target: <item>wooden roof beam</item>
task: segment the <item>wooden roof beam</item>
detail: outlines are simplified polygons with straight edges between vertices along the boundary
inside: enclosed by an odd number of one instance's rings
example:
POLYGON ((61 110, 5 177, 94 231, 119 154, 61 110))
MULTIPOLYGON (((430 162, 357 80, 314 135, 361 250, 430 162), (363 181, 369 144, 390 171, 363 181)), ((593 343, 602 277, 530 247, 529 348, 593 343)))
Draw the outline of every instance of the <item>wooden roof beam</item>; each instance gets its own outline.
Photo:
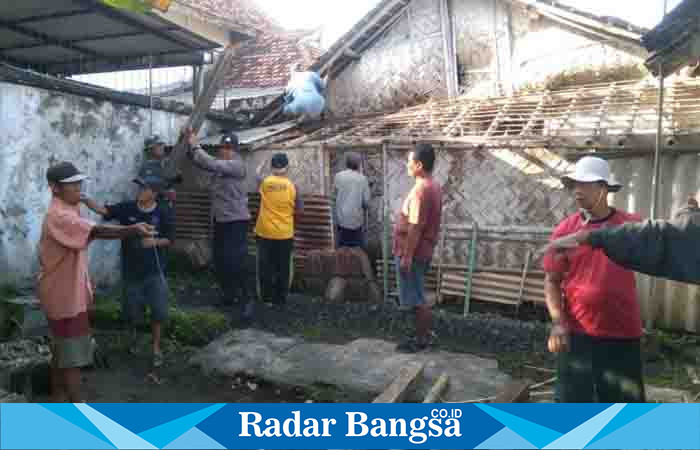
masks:
POLYGON ((229 25, 225 28, 200 19, 187 11, 185 7, 179 5, 175 2, 166 13, 154 9, 153 14, 161 18, 166 21, 178 26, 198 37, 206 39, 217 44, 222 47, 228 46, 228 44, 254 37, 250 33, 245 30, 229 25))

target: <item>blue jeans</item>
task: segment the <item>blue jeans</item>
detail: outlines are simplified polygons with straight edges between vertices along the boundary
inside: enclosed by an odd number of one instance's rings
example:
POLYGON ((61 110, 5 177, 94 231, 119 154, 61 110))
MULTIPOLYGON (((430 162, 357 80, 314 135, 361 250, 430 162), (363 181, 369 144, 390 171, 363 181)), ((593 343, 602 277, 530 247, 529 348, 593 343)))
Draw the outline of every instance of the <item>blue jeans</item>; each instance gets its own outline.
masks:
POLYGON ((402 309, 412 309, 419 305, 426 304, 424 289, 424 278, 430 264, 430 261, 420 261, 414 259, 409 271, 405 273, 401 271, 400 264, 400 257, 395 257, 395 261, 397 273, 397 280, 399 280, 399 291, 400 305, 402 309))

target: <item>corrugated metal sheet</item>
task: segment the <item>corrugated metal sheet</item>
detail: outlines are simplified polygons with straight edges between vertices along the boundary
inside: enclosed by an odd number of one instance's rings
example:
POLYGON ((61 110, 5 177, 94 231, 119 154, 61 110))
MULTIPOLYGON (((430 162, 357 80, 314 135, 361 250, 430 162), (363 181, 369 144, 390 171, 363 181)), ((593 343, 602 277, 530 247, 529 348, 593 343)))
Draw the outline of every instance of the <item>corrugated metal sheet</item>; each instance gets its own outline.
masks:
POLYGON ((211 203, 208 191, 188 191, 178 190, 175 208, 175 232, 176 240, 205 240, 209 239, 210 233, 210 213, 211 203))
MULTIPOLYGON (((295 234, 294 238, 295 270, 299 273, 303 270, 307 253, 313 250, 325 250, 334 248, 334 236, 332 202, 328 197, 317 195, 303 195, 304 206, 303 211, 295 216, 295 234)), ((251 216, 257 219, 260 203, 260 194, 251 192, 249 203, 251 216)), ((255 240, 254 229, 256 220, 251 220, 249 235, 249 246, 251 253, 254 253, 255 240)))
MULTIPOLYGON (((700 332, 700 287, 676 282, 659 280, 651 291, 652 277, 639 276, 638 288, 643 317, 658 327, 681 329, 692 332, 700 332)), ((661 161, 661 180, 659 200, 659 217, 670 218, 678 210, 684 206, 689 195, 697 196, 700 185, 700 155, 696 154, 663 157, 661 161)), ((653 167, 653 158, 616 159, 610 161, 612 171, 617 179, 624 187, 621 191, 613 196, 612 205, 647 217, 650 213, 651 195, 651 182, 653 167)))
MULTIPOLYGON (((141 14, 113 8, 99 2, 68 0, 24 0, 20 2, 0 2, 0 28, 13 32, 8 41, 0 40, 0 45, 3 49, 3 58, 14 64, 48 73, 75 74, 114 70, 118 67, 125 68, 141 67, 144 63, 131 58, 155 57, 153 66, 170 66, 159 57, 176 54, 187 57, 187 62, 193 64, 202 61, 202 52, 216 49, 219 45, 203 35, 184 28, 167 18, 173 14, 141 14)), ((204 23, 196 20, 190 12, 188 16, 188 24, 193 27, 204 23)))
MULTIPOLYGON (((296 216, 294 246, 297 259, 297 268, 302 268, 305 254, 312 250, 334 249, 334 236, 332 202, 328 197, 317 195, 303 195, 304 205, 303 211, 296 216)), ((191 240, 207 240, 211 238, 210 214, 211 203, 209 193, 202 191, 178 191, 175 213, 176 229, 176 239, 191 240)), ((255 250, 255 243, 254 228, 259 209, 260 197, 258 193, 250 193, 249 198, 249 207, 252 218, 249 231, 249 248, 252 254, 255 250)))
MULTIPOLYGON (((263 139, 279 134, 297 127, 297 123, 294 121, 289 121, 278 124, 234 132, 237 136, 241 145, 251 144, 263 139)), ((220 142, 222 135, 208 136, 200 141, 204 145, 215 145, 220 142)))

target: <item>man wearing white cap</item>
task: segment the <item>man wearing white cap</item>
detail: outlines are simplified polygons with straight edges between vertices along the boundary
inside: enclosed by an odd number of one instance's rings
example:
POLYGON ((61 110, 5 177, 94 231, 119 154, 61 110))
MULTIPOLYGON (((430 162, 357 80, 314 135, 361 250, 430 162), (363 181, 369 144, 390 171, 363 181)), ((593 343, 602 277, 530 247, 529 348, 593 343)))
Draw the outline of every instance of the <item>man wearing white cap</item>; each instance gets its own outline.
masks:
MULTIPOLYGON (((547 348, 559 356, 558 379, 559 401, 567 403, 588 403, 592 402, 615 403, 645 402, 640 339, 642 334, 642 325, 636 290, 634 273, 612 262, 602 250, 586 246, 580 246, 569 250, 546 253, 543 264, 546 273, 545 298, 553 324, 547 348)), ((621 186, 611 179, 608 163, 597 157, 585 157, 577 162, 574 172, 562 178, 563 185, 573 192, 580 210, 560 223, 553 232, 552 240, 584 231, 610 227, 641 220, 638 216, 609 207, 607 193, 620 191, 621 186)))

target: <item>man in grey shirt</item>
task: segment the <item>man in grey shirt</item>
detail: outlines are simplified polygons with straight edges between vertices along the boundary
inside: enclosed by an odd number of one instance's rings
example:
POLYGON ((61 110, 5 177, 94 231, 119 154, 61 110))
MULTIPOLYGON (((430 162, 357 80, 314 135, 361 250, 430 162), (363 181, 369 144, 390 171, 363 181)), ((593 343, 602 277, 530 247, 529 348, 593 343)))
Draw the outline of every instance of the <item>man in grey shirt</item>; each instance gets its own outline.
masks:
POLYGON ((368 207, 370 199, 370 193, 368 179, 359 171, 360 165, 360 155, 350 152, 346 156, 346 169, 336 174, 334 182, 335 208, 339 247, 364 247, 364 238, 363 225, 365 225, 365 212, 368 207))
POLYGON ((253 295, 250 291, 249 275, 244 268, 248 251, 247 240, 250 218, 248 203, 248 191, 246 187, 246 164, 236 151, 240 148, 236 134, 224 135, 217 150, 217 158, 213 158, 199 146, 197 139, 191 132, 187 132, 186 136, 189 147, 187 154, 195 166, 212 173, 213 181, 211 185, 212 217, 214 225, 213 254, 217 277, 227 302, 233 303, 234 297, 240 300, 242 321, 251 320, 253 295))

